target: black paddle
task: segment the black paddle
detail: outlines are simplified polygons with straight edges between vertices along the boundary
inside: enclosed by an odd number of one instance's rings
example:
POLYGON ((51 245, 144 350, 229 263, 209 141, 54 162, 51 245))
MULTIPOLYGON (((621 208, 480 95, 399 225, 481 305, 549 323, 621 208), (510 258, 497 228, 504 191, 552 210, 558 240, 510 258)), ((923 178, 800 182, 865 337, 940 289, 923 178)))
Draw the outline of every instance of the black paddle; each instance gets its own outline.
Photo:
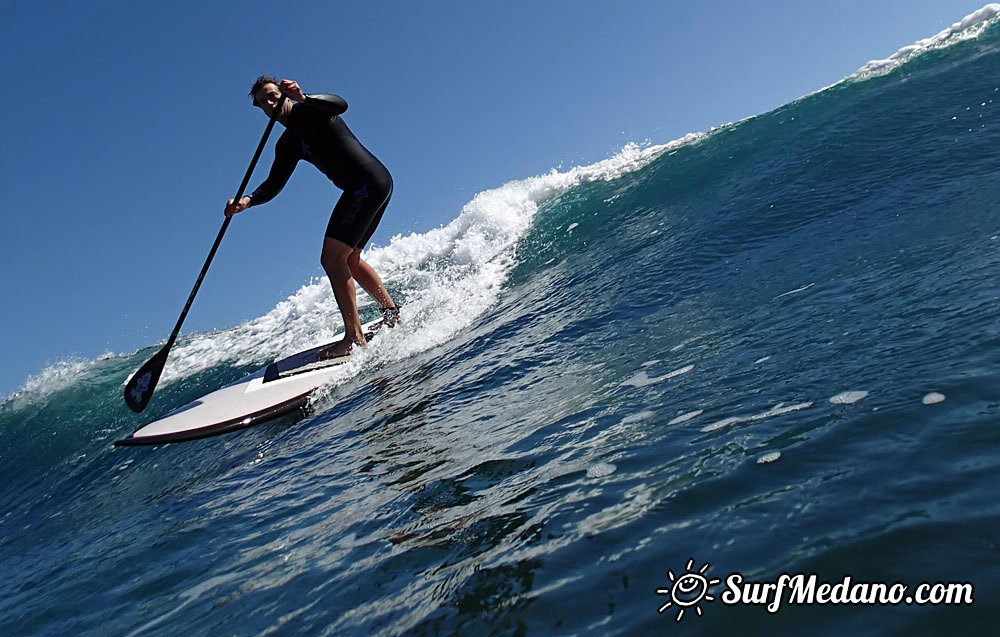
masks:
MULTIPOLYGON (((127 382, 124 394, 125 401, 129 408, 138 413, 144 410, 150 399, 162 372, 169 352, 177 337, 184 321, 231 220, 231 217, 226 217, 193 289, 181 314, 165 346, 142 366, 127 382)), ((283 106, 286 96, 282 94, 271 116, 258 146, 235 197, 233 201, 239 201, 242 197, 256 164, 274 125, 276 116, 283 106)))

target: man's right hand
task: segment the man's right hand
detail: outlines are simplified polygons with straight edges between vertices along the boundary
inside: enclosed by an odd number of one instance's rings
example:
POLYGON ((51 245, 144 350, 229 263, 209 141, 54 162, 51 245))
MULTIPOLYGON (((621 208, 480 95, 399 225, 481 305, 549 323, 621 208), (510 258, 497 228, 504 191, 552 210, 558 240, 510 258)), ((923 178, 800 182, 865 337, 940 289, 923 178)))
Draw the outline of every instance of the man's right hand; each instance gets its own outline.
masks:
POLYGON ((250 196, 244 196, 237 202, 232 199, 228 199, 224 212, 225 216, 230 217, 247 209, 251 200, 250 196))

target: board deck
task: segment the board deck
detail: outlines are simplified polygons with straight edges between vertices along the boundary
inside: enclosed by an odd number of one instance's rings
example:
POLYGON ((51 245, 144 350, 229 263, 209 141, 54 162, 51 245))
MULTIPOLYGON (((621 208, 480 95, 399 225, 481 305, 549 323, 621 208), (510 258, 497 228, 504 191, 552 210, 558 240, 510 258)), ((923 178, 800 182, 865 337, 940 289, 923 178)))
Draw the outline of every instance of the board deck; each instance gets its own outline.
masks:
MULTIPOLYGON (((343 337, 339 334, 333 342, 320 345, 277 361, 243 379, 200 398, 171 412, 162 418, 141 427, 125 438, 114 442, 118 446, 152 445, 192 440, 221 434, 252 426, 293 412, 306 405, 309 395, 332 377, 339 366, 351 360, 351 355, 334 359, 320 359, 318 353, 343 337)), ((363 326, 366 339, 371 340, 384 321, 378 319, 363 326)))

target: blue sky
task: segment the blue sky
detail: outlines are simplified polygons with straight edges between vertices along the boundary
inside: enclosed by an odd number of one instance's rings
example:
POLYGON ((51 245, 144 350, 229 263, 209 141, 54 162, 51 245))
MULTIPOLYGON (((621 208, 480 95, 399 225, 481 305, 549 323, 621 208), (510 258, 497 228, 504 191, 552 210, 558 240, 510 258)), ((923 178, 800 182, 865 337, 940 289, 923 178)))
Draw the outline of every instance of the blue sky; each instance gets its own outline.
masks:
MULTIPOLYGON (((373 241, 385 246, 394 234, 420 233, 450 222, 475 193, 516 179, 604 159, 629 142, 660 142, 764 112, 835 82, 864 65, 964 18, 986 2, 956 0, 720 1, 496 2, 267 2, 98 2, 7 3, 0 16, 0 53, 8 63, 2 105, 4 145, 0 264, 4 278, 0 397, 15 391, 28 377, 59 361, 132 351, 163 341, 172 329, 222 222, 222 205, 236 190, 267 121, 245 97, 250 84, 260 72, 298 80, 306 92, 336 92, 350 103, 345 119, 361 140, 393 171, 394 198, 373 241)), ((339 192, 308 164, 301 165, 279 198, 234 219, 184 327, 185 332, 223 328, 262 314, 321 272, 319 258, 323 229, 339 192)), ((251 183, 251 189, 266 175, 278 127, 251 183)))

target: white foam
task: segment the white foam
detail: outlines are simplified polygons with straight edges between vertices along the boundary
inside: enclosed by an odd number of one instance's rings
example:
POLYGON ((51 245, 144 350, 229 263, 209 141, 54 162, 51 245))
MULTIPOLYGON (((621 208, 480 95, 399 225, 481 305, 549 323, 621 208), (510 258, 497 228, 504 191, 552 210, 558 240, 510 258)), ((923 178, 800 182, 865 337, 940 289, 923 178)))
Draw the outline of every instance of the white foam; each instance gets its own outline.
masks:
POLYGON ((696 336, 685 340, 671 348, 672 353, 679 351, 691 343, 699 339, 701 336, 696 336))
POLYGON ((811 402, 806 402, 787 406, 784 406, 784 403, 780 403, 771 409, 763 413, 752 416, 749 420, 754 421, 766 419, 775 416, 781 415, 809 408, 814 404, 811 402))
POLYGON ((727 418, 705 426, 700 430, 703 432, 712 432, 726 427, 733 424, 737 424, 748 420, 747 418, 737 417, 727 417, 727 418))
POLYGON ((684 374, 688 373, 694 369, 694 365, 689 365, 670 372, 666 374, 664 378, 672 378, 684 374))
POLYGON ((786 292, 775 297, 775 300, 787 296, 797 294, 809 289, 815 285, 815 283, 811 283, 807 285, 787 292, 786 292))
POLYGON ((810 408, 813 404, 812 402, 806 402, 787 406, 783 403, 780 403, 763 413, 742 417, 729 417, 711 424, 707 425, 700 430, 703 432, 710 432, 718 430, 733 424, 756 421, 762 420, 781 415, 810 408))
POLYGON ((76 358, 68 358, 49 365, 39 373, 28 377, 20 388, 14 393, 4 398, 0 404, 7 404, 15 409, 57 391, 67 388, 79 380, 80 376, 93 368, 100 361, 107 360, 110 354, 105 353, 93 361, 76 358))
POLYGON ((670 372, 662 376, 656 377, 650 377, 645 371, 641 371, 621 383, 620 386, 629 386, 639 388, 657 384, 678 376, 690 372, 693 368, 693 364, 670 372))
POLYGON ((643 411, 638 413, 627 416, 621 421, 621 424, 631 424, 643 421, 653 417, 655 413, 651 411, 643 411))
POLYGON ((862 79, 884 75, 926 51, 945 47, 977 36, 1000 16, 1000 4, 990 3, 931 37, 923 39, 902 48, 888 58, 869 62, 845 80, 862 79))
POLYGON ((771 463, 777 461, 781 456, 781 452, 775 451, 764 454, 757 459, 757 464, 764 464, 771 463))
POLYGON ((868 396, 868 391, 846 391, 829 398, 829 402, 835 404, 853 404, 868 396))
POLYGON ((690 420, 704 413, 704 410, 698 410, 689 412, 679 416, 668 422, 668 425, 672 425, 681 424, 690 420))
POLYGON ((941 394, 937 392, 931 392, 924 396, 922 400, 923 405, 927 405, 936 404, 942 402, 946 399, 945 395, 941 394))
POLYGON ((667 379, 665 377, 651 378, 646 372, 641 371, 631 377, 620 383, 620 387, 634 387, 639 388, 649 386, 667 379))
POLYGON ((599 478, 608 476, 615 472, 617 468, 616 465, 609 463, 599 463, 589 467, 585 475, 589 478, 599 478))

